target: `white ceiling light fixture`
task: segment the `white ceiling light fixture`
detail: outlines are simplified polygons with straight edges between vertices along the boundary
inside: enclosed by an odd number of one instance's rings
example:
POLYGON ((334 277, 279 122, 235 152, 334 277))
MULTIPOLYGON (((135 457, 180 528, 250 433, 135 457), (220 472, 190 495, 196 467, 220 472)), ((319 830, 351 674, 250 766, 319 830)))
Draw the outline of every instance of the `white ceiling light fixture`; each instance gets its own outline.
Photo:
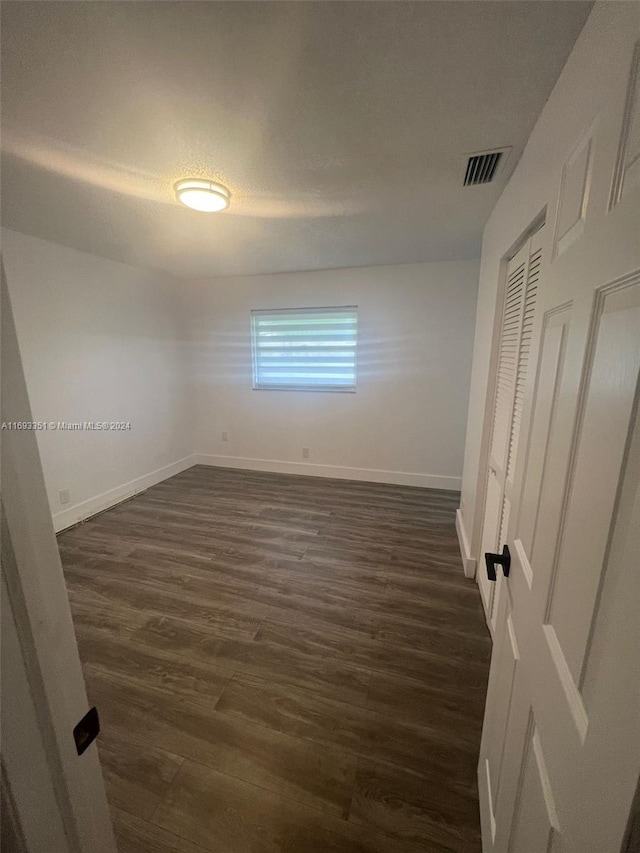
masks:
POLYGON ((207 180, 192 178, 178 181, 174 186, 178 201, 190 208, 202 212, 219 212, 229 207, 231 195, 229 190, 221 184, 207 180))

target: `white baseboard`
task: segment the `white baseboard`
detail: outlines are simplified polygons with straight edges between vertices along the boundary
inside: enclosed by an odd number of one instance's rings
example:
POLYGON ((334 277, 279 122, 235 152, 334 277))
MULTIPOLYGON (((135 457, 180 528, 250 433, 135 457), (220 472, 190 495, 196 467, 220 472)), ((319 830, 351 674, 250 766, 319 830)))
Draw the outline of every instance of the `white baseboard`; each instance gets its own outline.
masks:
POLYGON ((195 453, 195 464, 207 465, 211 466, 279 473, 286 473, 329 478, 412 486, 424 488, 460 491, 462 478, 458 477, 351 467, 326 465, 314 463, 282 461, 195 453))
POLYGON ((317 464, 269 460, 196 453, 98 495, 54 514, 53 521, 55 531, 59 532, 115 505, 178 473, 198 464, 220 467, 333 478, 459 491, 462 478, 445 476, 317 464))
POLYGON ((65 529, 121 502, 174 475, 194 466, 194 456, 191 455, 151 472, 59 512, 53 514, 53 522, 56 533, 65 529))
POLYGON ((469 554, 469 546, 461 510, 457 508, 456 513, 456 519, 455 524, 461 553, 464 575, 469 578, 474 578, 476 570, 476 560, 469 554))

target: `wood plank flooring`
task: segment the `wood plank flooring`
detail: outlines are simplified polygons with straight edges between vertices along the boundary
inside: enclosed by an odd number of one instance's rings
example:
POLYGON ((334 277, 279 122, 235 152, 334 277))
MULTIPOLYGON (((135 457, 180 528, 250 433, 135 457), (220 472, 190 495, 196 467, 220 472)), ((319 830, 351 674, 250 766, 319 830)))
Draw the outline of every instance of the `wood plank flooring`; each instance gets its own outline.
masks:
POLYGON ((463 578, 454 526, 458 493, 195 466, 58 537, 89 697, 99 708, 103 728, 98 742, 120 853, 480 853, 476 769, 491 646, 475 584, 463 578))

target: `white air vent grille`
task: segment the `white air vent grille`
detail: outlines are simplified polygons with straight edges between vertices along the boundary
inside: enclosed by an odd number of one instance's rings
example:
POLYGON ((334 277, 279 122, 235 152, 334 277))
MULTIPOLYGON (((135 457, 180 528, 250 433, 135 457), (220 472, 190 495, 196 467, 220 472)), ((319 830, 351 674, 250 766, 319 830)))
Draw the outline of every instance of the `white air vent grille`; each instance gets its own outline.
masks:
POLYGON ((463 183, 464 186, 469 186, 489 183, 495 176, 505 152, 501 150, 470 155, 467 160, 463 183))

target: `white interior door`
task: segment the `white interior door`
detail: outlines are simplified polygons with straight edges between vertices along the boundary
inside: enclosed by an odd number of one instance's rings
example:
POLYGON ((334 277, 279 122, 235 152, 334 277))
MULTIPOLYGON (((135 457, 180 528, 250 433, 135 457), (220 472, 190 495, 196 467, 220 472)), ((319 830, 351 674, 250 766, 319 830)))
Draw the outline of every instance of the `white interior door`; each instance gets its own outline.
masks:
MULTIPOLYGON (((2 776, 13 811, 13 828, 30 853, 116 853, 100 766, 95 743, 79 756, 73 730, 89 709, 56 541, 34 432, 27 430, 3 429, 1 433, 2 499, 2 776)), ((32 419, 4 274, 2 267, 1 319, 2 323, 2 422, 30 423, 32 419)))
MULTIPOLYGON (((505 544, 514 484, 515 461, 519 440, 525 385, 528 371, 541 271, 545 230, 542 226, 528 238, 507 264, 494 400, 489 461, 486 484, 481 553, 498 551, 505 544)), ((495 635, 500 587, 489 581, 481 565, 477 577, 490 632, 495 635)))
MULTIPOLYGON (((508 578, 498 568, 498 594, 493 607, 495 637, 478 773, 484 853, 619 853, 640 772, 640 445, 638 410, 640 353, 640 192, 631 186, 612 197, 620 135, 620 103, 605 102, 601 113, 568 157, 559 185, 557 209, 552 252, 538 297, 539 333, 535 332, 535 366, 523 387, 519 449, 513 462, 505 540, 512 556, 508 578)), ((630 106, 640 116, 640 101, 630 106)))

